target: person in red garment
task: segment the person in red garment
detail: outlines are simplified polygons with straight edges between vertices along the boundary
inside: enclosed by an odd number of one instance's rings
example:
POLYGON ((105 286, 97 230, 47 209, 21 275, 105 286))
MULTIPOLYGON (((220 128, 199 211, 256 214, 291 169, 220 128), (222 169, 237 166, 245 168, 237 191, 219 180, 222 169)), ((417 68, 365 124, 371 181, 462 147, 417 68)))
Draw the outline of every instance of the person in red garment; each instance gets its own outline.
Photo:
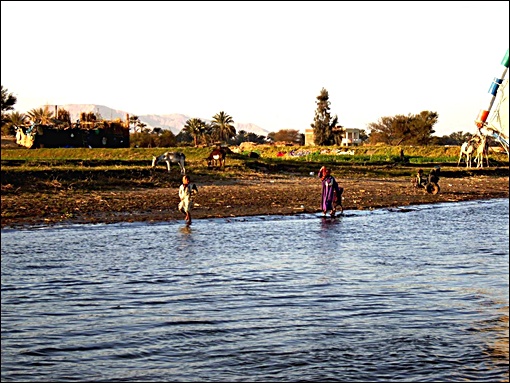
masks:
POLYGON ((327 215, 329 210, 331 217, 335 217, 338 205, 343 213, 342 200, 342 194, 344 189, 341 187, 339 185, 335 178, 331 174, 331 170, 324 166, 323 165, 319 171, 318 175, 322 182, 321 205, 321 209, 323 212, 323 216, 327 215))

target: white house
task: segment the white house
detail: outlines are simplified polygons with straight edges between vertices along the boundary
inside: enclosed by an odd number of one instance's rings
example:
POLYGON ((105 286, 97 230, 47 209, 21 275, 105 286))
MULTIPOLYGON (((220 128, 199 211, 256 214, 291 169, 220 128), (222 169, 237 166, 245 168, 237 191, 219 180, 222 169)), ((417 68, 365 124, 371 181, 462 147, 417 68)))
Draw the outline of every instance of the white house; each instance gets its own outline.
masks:
POLYGON ((341 146, 352 146, 352 145, 356 146, 360 144, 361 144, 360 133, 360 129, 352 128, 345 128, 342 139, 341 146))

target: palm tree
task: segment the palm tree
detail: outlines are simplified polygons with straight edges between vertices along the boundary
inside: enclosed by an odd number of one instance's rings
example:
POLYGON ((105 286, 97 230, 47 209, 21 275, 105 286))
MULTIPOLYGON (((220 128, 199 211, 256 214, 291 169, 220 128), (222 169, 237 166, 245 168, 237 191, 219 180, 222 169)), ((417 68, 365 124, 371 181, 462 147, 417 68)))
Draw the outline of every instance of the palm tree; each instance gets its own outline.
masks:
POLYGON ((223 140, 226 142, 230 139, 236 136, 236 130, 233 124, 234 122, 233 118, 225 113, 224 111, 221 111, 214 116, 212 121, 213 133, 213 137, 221 141, 223 140))
POLYGON ((25 126, 28 122, 28 116, 23 113, 17 112, 13 112, 6 115, 6 122, 5 126, 2 126, 2 135, 4 132, 8 135, 15 135, 17 129, 25 126))
POLYGON ((32 121, 34 124, 49 125, 52 121, 53 116, 53 112, 49 110, 49 108, 47 104, 44 108, 35 108, 31 110, 28 112, 28 116, 32 121))
POLYGON ((198 146, 198 141, 200 137, 202 137, 205 131, 206 125, 201 119, 197 118, 193 118, 188 120, 187 120, 183 129, 184 131, 188 133, 193 137, 195 146, 198 146))
POLYGON ((28 117, 26 114, 18 112, 13 112, 8 115, 10 125, 11 124, 16 128, 24 126, 28 123, 28 117))

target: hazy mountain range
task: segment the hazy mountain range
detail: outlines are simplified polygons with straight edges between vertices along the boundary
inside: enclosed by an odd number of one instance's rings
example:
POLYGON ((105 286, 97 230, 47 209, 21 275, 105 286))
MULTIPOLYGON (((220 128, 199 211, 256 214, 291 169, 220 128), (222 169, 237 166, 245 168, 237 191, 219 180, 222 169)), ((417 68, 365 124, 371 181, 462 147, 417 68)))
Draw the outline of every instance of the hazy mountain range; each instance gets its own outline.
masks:
MULTIPOLYGON (((93 104, 66 104, 64 105, 59 105, 58 108, 67 110, 70 113, 71 121, 76 121, 79 117, 81 113, 88 113, 92 112, 106 120, 122 119, 125 122, 127 113, 130 116, 137 115, 140 121, 147 125, 148 129, 157 127, 170 130, 177 135, 185 125, 186 121, 192 118, 200 118, 207 123, 212 120, 201 117, 193 117, 178 113, 159 115, 152 114, 150 115, 138 115, 125 111, 112 109, 106 106, 93 104)), ((233 122, 237 132, 242 130, 266 137, 270 132, 252 123, 247 123, 233 122)))

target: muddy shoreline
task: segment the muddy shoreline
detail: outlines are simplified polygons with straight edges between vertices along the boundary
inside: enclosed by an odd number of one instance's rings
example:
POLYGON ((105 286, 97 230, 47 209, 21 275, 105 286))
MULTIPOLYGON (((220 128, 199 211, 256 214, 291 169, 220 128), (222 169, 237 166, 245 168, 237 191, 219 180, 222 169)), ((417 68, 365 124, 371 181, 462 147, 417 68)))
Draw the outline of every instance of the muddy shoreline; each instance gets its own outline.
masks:
MULTIPOLYGON (((111 187, 107 191, 97 187, 86 190, 56 184, 33 185, 29 190, 15 185, 2 183, 2 209, 1 228, 18 228, 59 224, 111 223, 128 222, 158 222, 183 220, 184 216, 177 209, 178 201, 178 182, 171 185, 148 188, 111 187)), ((319 212, 321 183, 315 176, 287 176, 266 174, 234 179, 213 179, 196 176, 192 181, 196 183, 199 190, 192 213, 193 221, 198 219, 269 215, 289 215, 319 212)), ((428 194, 422 189, 415 189, 408 177, 379 178, 375 177, 336 177, 344 188, 343 203, 344 210, 368 210, 424 204, 505 198, 509 198, 509 176, 476 175, 468 177, 442 177, 439 183, 441 190, 437 195, 428 194)))

